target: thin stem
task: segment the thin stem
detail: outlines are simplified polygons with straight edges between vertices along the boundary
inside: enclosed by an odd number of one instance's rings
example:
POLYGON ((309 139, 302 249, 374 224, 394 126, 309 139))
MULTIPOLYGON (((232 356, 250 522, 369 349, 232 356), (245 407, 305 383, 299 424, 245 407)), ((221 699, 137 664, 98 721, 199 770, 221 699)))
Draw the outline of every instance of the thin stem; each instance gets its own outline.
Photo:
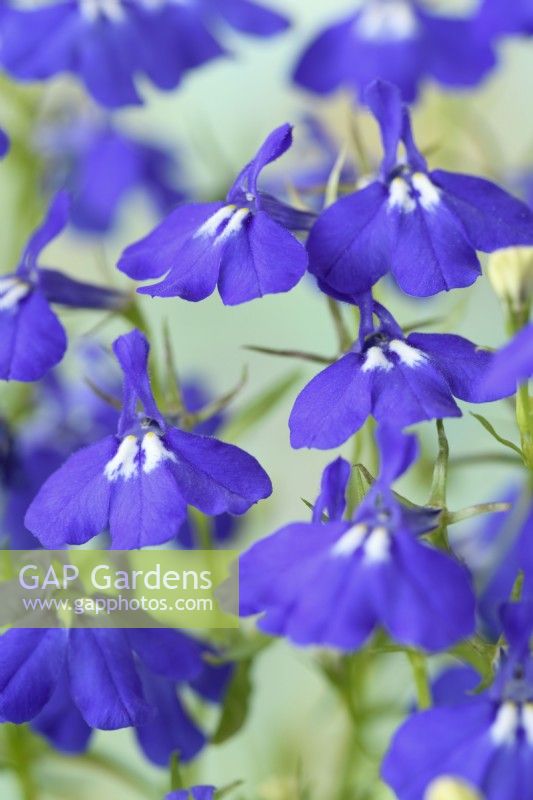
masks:
POLYGON ((432 707, 432 697, 427 668, 427 658, 421 651, 408 651, 407 654, 412 670, 416 691, 418 707, 421 711, 432 707))

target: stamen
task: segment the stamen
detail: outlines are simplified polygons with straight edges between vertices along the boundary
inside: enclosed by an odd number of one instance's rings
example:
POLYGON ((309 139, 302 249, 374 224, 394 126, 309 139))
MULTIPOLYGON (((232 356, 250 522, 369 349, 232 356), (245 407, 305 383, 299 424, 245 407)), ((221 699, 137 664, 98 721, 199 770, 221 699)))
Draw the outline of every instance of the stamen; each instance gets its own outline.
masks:
POLYGON ((380 563, 388 560, 390 556, 390 535, 385 527, 377 527, 372 532, 368 538, 364 546, 365 554, 365 561, 373 563, 380 563))
POLYGON ((495 719, 490 729, 491 738, 494 744, 499 745, 509 745, 514 744, 520 720, 519 711, 517 705, 513 702, 507 701, 500 706, 495 719))
POLYGON ((393 368, 393 364, 387 359, 382 349, 377 346, 373 346, 367 351, 365 360, 361 371, 366 372, 381 369, 387 371, 393 368))
POLYGON ((31 289, 30 284, 15 277, 7 277, 0 280, 0 312, 11 309, 18 305, 20 301, 28 295, 31 289))
POLYGON ((236 205, 230 204, 221 208, 205 221, 196 231, 193 238, 204 237, 215 237, 221 225, 232 217, 236 209, 236 205))
POLYGON ((151 431, 146 434, 143 438, 141 447, 144 458, 142 468, 144 473, 148 474, 158 467, 160 463, 166 460, 176 461, 175 455, 165 448, 160 438, 155 432, 151 431))
POLYGON ((338 540, 330 551, 333 557, 349 557, 362 545, 368 530, 367 526, 363 524, 356 524, 344 533, 338 540))
POLYGON ((412 183, 419 195, 419 201, 423 208, 428 211, 434 210, 440 203, 440 193, 438 189, 431 181, 426 174, 419 172, 412 175, 412 183))
POLYGON ((107 479, 112 482, 117 480, 121 477, 127 480, 132 477, 137 473, 139 464, 137 458, 139 451, 138 441, 135 435, 128 435, 122 441, 115 455, 106 465, 104 469, 104 473, 107 479))
POLYGON ((411 188, 408 182, 403 177, 395 177, 392 181, 389 187, 389 194, 388 207, 391 209, 398 209, 405 213, 412 213, 416 208, 416 202, 411 193, 411 188))
POLYGON ((389 350, 396 354, 399 358, 401 362, 409 367, 413 368, 424 362, 426 359, 426 355, 419 350, 409 345, 404 341, 396 339, 390 342, 389 346, 389 350))
POLYGON ((359 18, 356 23, 356 31, 360 37, 371 40, 386 41, 399 41, 416 37, 419 27, 418 19, 410 3, 405 0, 387 0, 383 3, 378 0, 371 0, 364 6, 359 18))

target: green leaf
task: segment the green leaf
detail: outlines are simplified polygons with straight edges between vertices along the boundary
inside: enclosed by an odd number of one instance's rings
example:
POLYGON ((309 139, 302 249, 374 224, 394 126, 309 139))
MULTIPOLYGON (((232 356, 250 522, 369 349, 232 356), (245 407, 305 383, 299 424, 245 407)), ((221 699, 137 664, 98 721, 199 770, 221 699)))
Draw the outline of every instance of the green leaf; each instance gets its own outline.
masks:
POLYGON ((501 444, 517 453, 522 457, 522 451, 516 444, 498 434, 491 423, 486 418, 479 414, 470 412, 473 417, 490 433, 493 438, 501 444))
POLYGON ((231 441, 239 439, 242 435, 261 421, 278 405, 300 380, 301 376, 299 371, 295 371, 285 376, 268 388, 261 394, 255 397, 234 415, 225 428, 225 439, 231 441))
POLYGON ((459 644, 452 648, 449 652, 463 662, 470 664, 481 675, 481 682, 475 691, 479 693, 492 684, 494 673, 494 664, 497 646, 483 640, 478 636, 473 639, 459 644))
POLYGON ((252 687, 250 675, 253 662, 251 658, 242 661, 237 664, 234 674, 224 700, 221 716, 218 727, 212 738, 212 743, 221 744, 236 735, 246 722, 249 709, 252 687))
POLYGON ((512 504, 501 502, 490 502, 467 507, 455 512, 443 511, 443 518, 444 524, 449 525, 457 523, 483 514, 494 513, 502 513, 510 510, 512 504))
POLYGON ((237 788, 243 785, 243 780, 237 780, 232 782, 232 783, 218 789, 215 793, 215 800, 221 800, 226 797, 230 794, 237 788))
POLYGON ((338 199, 340 180, 343 168, 347 158, 347 147, 345 145, 340 152, 337 158, 329 176, 327 182, 325 194, 324 208, 326 208, 333 204, 338 199))
POLYGON ((436 508, 445 508, 449 459, 449 447, 442 419, 436 421, 439 448, 437 458, 434 466, 432 484, 430 495, 427 505, 436 508))

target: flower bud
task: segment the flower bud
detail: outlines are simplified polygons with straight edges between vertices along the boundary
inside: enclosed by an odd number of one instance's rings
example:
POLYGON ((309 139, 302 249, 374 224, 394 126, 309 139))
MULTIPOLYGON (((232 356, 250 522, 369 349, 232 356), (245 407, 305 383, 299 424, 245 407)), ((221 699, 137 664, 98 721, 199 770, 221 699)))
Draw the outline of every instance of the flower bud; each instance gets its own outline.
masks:
POLYGON ((482 800, 481 796, 475 788, 463 781, 449 777, 441 777, 432 782, 426 791, 424 796, 424 800, 482 800))
POLYGON ((488 276, 494 290, 500 299, 510 305, 512 311, 518 312, 529 307, 533 294, 533 247, 512 247, 495 251, 489 256, 487 270, 488 276))

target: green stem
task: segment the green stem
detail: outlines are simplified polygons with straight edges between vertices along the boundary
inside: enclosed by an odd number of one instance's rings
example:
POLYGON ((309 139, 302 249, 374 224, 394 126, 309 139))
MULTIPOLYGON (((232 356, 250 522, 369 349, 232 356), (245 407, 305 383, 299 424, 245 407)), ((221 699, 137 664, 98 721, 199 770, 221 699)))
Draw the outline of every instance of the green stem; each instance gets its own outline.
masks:
POLYGON ((416 690, 417 700, 418 706, 421 711, 432 707, 432 697, 427 668, 427 658, 421 651, 408 651, 407 655, 411 666, 416 690))
POLYGON ((11 725, 7 725, 5 729, 8 758, 14 772, 16 773, 21 789, 23 800, 38 800, 39 794, 39 790, 31 769, 33 758, 29 745, 27 729, 23 726, 11 725))

